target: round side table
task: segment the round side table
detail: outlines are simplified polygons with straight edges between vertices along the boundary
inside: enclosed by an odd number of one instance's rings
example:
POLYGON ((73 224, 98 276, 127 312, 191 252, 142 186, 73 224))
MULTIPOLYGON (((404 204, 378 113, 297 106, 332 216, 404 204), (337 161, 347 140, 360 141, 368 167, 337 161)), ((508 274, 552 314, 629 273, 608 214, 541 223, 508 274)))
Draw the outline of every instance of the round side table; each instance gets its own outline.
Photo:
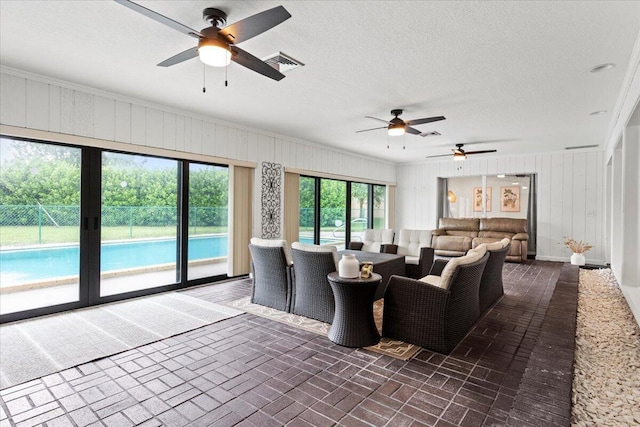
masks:
POLYGON ((332 324, 327 337, 336 344, 349 347, 364 347, 377 344, 380 340, 380 335, 375 324, 373 313, 373 304, 375 292, 382 279, 381 275, 374 273, 368 279, 356 278, 341 278, 337 272, 331 272, 327 277, 332 289, 335 300, 335 312, 332 324))

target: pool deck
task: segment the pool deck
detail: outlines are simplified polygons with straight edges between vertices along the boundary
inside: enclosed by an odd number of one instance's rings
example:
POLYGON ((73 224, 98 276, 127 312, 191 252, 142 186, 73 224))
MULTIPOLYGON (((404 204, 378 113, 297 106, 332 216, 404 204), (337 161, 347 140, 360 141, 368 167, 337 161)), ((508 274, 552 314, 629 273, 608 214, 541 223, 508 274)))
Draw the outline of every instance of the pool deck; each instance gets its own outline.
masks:
MULTIPOLYGON (((55 285, 26 287, 21 290, 4 293, 0 288, 0 314, 7 314, 42 307, 78 301, 79 297, 79 285, 76 277, 73 281, 55 285)), ((101 284, 102 291, 101 296, 113 295, 175 283, 175 269, 162 271, 146 271, 135 274, 128 274, 112 275, 102 279, 101 284)), ((198 278, 203 277, 223 275, 227 273, 227 263, 223 261, 204 265, 193 265, 189 267, 191 277, 198 278)))

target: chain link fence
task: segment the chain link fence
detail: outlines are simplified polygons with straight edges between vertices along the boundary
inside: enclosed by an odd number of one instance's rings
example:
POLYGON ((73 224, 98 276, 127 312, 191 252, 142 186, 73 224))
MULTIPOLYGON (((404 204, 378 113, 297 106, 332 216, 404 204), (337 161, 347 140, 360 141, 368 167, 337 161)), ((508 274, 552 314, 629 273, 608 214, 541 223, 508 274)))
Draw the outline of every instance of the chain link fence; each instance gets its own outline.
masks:
MULTIPOLYGON (((79 242, 80 218, 80 206, 39 205, 0 205, 0 246, 17 246, 54 243, 75 243, 79 242)), ((101 212, 102 240, 120 240, 142 238, 177 236, 177 208, 158 206, 103 206, 101 212)), ((220 233, 227 233, 228 207, 190 207, 189 212, 189 235, 220 233)))

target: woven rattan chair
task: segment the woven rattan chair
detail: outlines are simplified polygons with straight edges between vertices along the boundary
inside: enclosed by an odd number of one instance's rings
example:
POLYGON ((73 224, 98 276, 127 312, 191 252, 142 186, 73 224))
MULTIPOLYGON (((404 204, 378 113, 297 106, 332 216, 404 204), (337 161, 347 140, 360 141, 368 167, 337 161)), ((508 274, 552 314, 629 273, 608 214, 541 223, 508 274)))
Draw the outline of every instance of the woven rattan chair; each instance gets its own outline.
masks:
POLYGON ((249 247, 252 259, 253 292, 252 293, 251 302, 283 311, 290 312, 292 292, 292 270, 290 248, 285 240, 271 240, 252 238, 249 247))
POLYGON ((441 353, 449 354, 467 333, 479 317, 479 287, 482 274, 489 256, 484 248, 479 248, 462 257, 451 260, 443 270, 441 276, 429 275, 419 280, 397 276, 391 276, 385 296, 383 318, 383 336, 407 342, 441 353))
MULTIPOLYGON (((504 294, 502 274, 504 263, 510 249, 510 240, 506 238, 498 242, 488 243, 483 243, 477 247, 484 247, 489 254, 489 258, 485 267, 481 280, 479 290, 479 306, 480 314, 482 314, 504 294)), ((429 273, 433 275, 440 275, 442 271, 448 262, 446 259, 436 259, 429 273)))
POLYGON ((292 246, 293 266, 293 288, 292 313, 327 323, 332 323, 335 311, 335 304, 333 292, 327 278, 328 274, 338 270, 338 257, 336 247, 331 245, 321 246, 305 244, 294 242, 292 246))
POLYGON ((481 279, 479 291, 479 298, 480 314, 484 313, 490 307, 504 294, 503 285, 503 267, 510 248, 510 240, 506 238, 499 242, 489 244, 485 244, 489 258, 486 265, 481 279))

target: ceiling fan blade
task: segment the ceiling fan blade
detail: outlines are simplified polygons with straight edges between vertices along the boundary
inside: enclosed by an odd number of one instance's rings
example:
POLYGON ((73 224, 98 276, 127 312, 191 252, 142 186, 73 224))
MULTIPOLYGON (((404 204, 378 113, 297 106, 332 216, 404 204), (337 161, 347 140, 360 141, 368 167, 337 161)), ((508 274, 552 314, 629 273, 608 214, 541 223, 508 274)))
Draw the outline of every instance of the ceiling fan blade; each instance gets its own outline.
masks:
POLYGON ((365 116, 365 118, 373 119, 375 120, 389 124, 390 124, 390 122, 386 120, 380 119, 375 117, 369 116, 365 116))
POLYGON ((285 77, 285 75, 256 57, 236 46, 232 46, 231 49, 233 54, 232 55, 231 60, 249 69, 272 79, 279 81, 285 77))
POLYGON ((473 151, 469 151, 465 152, 466 155, 477 154, 490 153, 497 152, 497 150, 493 149, 495 150, 487 150, 473 151))
POLYGON ((365 132, 374 130, 387 129, 387 126, 383 127, 381 127, 368 129, 360 130, 356 131, 356 133, 365 132))
POLYGON ((407 125, 405 125, 405 132, 408 133, 415 135, 420 135, 421 133, 422 132, 414 128, 407 125))
POLYGON ((198 47, 194 47, 189 49, 175 55, 163 61, 156 65, 166 67, 174 65, 190 59, 194 58, 198 56, 198 47))
POLYGON ((443 116, 436 116, 434 117, 433 117, 418 119, 408 121, 404 122, 408 125, 413 126, 428 123, 444 120, 447 119, 443 116))
POLYGON ((223 35, 229 42, 235 44, 243 42, 252 38, 278 25, 291 17, 288 11, 282 6, 278 6, 271 9, 258 13, 228 26, 223 29, 219 30, 219 34, 223 35))
POLYGON ((440 155, 426 156, 426 158, 430 158, 447 157, 451 157, 451 154, 443 154, 445 155, 440 155))
POLYGON ((201 33, 195 30, 169 18, 154 11, 128 0, 113 0, 130 9, 156 21, 172 28, 184 34, 197 38, 202 37, 201 33))

